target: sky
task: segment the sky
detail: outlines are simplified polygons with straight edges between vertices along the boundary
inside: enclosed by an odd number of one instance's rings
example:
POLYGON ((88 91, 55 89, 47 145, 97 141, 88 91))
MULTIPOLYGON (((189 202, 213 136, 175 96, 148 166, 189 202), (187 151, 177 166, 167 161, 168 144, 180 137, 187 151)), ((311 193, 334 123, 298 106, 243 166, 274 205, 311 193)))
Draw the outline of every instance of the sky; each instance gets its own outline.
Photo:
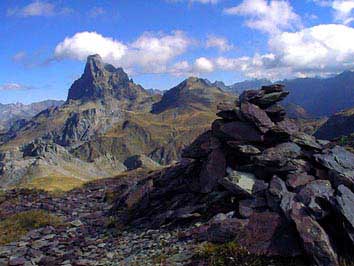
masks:
POLYGON ((164 90, 173 87, 188 76, 197 76, 211 80, 220 80, 230 84, 247 79, 266 78, 273 80, 298 77, 327 76, 354 69, 354 0, 148 0, 75 0, 45 0, 0 0, 0 103, 22 102, 27 103, 48 99, 66 99, 69 86, 82 74, 86 58, 91 54, 100 54, 105 62, 124 69, 135 81, 147 89, 153 88, 164 90))

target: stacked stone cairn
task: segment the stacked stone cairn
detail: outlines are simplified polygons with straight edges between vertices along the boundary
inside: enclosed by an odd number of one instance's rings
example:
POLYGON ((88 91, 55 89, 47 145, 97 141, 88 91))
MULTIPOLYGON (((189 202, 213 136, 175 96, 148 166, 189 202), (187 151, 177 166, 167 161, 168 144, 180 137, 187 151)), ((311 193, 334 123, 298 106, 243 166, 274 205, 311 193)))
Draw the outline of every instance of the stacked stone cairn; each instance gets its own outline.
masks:
POLYGON ((214 121, 211 129, 197 138, 183 153, 184 160, 178 165, 143 179, 117 200, 114 211, 123 224, 156 227, 202 221, 204 225, 190 231, 190 236, 204 241, 219 242, 236 241, 254 254, 268 256, 283 256, 287 257, 304 256, 308 258, 316 265, 326 266, 339 265, 341 258, 353 261, 354 253, 354 155, 343 148, 318 139, 299 131, 297 124, 287 118, 283 107, 277 103, 284 99, 288 94, 282 85, 263 86, 260 90, 249 90, 242 93, 234 109, 220 111, 217 115, 221 118, 214 121))

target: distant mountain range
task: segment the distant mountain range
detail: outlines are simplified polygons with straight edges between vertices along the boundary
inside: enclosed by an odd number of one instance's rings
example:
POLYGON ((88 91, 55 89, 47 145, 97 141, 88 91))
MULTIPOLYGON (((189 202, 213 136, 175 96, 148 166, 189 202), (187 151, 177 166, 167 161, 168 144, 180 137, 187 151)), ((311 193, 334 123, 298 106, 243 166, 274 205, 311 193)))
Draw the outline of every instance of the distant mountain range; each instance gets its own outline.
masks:
POLYGON ((117 175, 135 165, 147 168, 161 164, 169 164, 179 159, 182 149, 189 144, 200 134, 209 128, 210 122, 215 119, 218 105, 233 104, 237 97, 214 86, 202 79, 190 78, 168 91, 163 96, 149 92, 129 78, 123 70, 104 63, 98 55, 88 57, 83 75, 75 81, 69 90, 67 101, 61 106, 44 110, 27 121, 18 124, 16 129, 0 135, 0 187, 19 186, 30 186, 38 178, 49 180, 66 178, 88 180, 117 175), (154 159, 154 163, 147 158, 154 159))
POLYGON ((43 101, 26 105, 21 103, 7 104, 0 104, 0 130, 4 130, 7 128, 11 127, 13 123, 17 120, 24 119, 29 119, 38 113, 50 107, 56 107, 62 105, 65 101, 49 100, 45 100, 47 101, 43 101))
MULTIPOLYGON (((354 72, 350 71, 346 71, 333 77, 325 78, 301 78, 278 81, 274 83, 280 83, 285 85, 287 90, 290 91, 290 95, 284 102, 284 104, 294 104, 300 106, 306 110, 309 115, 317 117, 330 116, 342 110, 350 108, 354 106, 354 72)), ((258 88, 264 85, 268 85, 272 83, 271 81, 264 79, 257 79, 253 80, 249 80, 237 83, 226 87, 227 90, 235 94, 239 94, 246 89, 258 88)))

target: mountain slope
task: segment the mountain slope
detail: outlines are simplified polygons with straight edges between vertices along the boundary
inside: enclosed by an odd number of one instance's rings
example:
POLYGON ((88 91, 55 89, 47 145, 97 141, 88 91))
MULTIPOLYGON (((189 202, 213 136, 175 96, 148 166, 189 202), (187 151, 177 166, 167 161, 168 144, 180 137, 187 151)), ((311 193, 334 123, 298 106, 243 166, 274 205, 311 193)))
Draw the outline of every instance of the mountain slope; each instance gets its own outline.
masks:
POLYGON ((216 102, 223 101, 228 95, 224 91, 203 79, 201 79, 194 77, 190 77, 175 87, 164 93, 164 94, 161 100, 153 105, 152 112, 156 114, 161 113, 169 109, 178 108, 182 109, 185 108, 192 108, 196 110, 203 110, 212 108, 216 102))
POLYGON ((342 136, 348 136, 353 133, 354 133, 354 108, 352 108, 341 112, 337 113, 329 118, 326 123, 325 123, 316 131, 315 136, 322 139, 331 140, 338 138, 342 136))
MULTIPOLYGON (((159 95, 151 95, 140 86, 134 83, 123 70, 103 63, 98 55, 88 57, 83 75, 70 87, 67 101, 63 106, 46 109, 14 130, 0 136, 3 143, 0 147, 0 185, 15 185, 22 182, 30 183, 33 178, 68 177, 83 180, 111 176, 126 170, 124 162, 131 157, 145 155, 162 164, 168 164, 180 158, 181 150, 187 145, 199 134, 205 131, 210 123, 214 119, 218 103, 226 101, 234 101, 235 97, 223 92, 218 88, 211 86, 199 79, 190 79, 184 82, 183 92, 169 101, 159 95), (157 113, 151 111, 155 106, 165 107, 157 113), (28 152, 28 147, 32 147, 33 152, 28 152)), ((175 94, 172 89, 167 95, 175 94)))

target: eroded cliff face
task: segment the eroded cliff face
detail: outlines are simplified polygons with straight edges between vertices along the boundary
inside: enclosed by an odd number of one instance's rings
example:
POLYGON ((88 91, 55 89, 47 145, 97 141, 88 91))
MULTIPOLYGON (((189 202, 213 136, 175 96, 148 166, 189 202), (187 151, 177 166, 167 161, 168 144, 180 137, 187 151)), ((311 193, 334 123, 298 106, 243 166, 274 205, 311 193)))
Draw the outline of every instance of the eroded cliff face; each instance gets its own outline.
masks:
POLYGON ((141 179, 133 185, 124 194, 118 194, 112 213, 116 216, 119 225, 159 228, 163 226, 178 226, 200 222, 201 226, 188 232, 184 237, 205 241, 224 243, 234 240, 254 255, 291 257, 304 256, 312 260, 314 264, 322 266, 339 265, 339 257, 346 257, 352 260, 354 245, 354 219, 353 215, 354 191, 354 155, 343 148, 301 132, 295 123, 286 117, 284 108, 277 104, 289 94, 281 85, 263 86, 260 90, 245 91, 240 97, 238 104, 232 108, 218 113, 219 118, 213 122, 210 130, 198 137, 182 154, 185 159, 179 164, 141 179))

